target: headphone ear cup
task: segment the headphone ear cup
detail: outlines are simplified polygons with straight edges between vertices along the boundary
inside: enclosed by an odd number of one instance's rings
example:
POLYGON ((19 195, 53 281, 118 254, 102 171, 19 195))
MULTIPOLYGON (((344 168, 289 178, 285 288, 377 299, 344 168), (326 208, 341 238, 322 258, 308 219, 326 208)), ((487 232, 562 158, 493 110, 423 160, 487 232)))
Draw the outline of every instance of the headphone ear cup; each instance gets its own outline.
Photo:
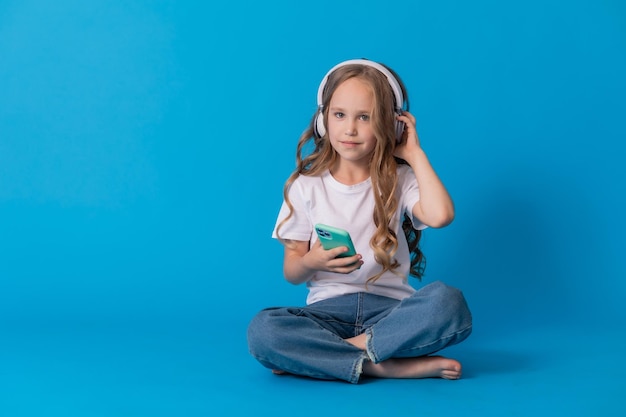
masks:
POLYGON ((320 138, 321 138, 325 135, 326 131, 325 129, 324 122, 323 112, 320 110, 317 115, 316 118, 314 125, 314 130, 316 135, 320 138))
POLYGON ((402 140, 403 135, 405 127, 405 123, 399 120, 396 120, 395 124, 396 134, 396 139, 399 144, 402 140))

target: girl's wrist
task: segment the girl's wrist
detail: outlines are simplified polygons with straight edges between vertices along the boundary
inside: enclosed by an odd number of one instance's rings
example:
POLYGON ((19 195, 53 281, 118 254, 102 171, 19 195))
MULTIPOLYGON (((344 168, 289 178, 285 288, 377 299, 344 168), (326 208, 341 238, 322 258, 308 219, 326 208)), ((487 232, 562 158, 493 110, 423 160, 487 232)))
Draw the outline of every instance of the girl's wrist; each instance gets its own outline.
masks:
POLYGON ((426 155, 424 151, 421 147, 419 147, 414 150, 406 161, 409 165, 413 168, 426 158, 426 155))
POLYGON ((308 253, 302 256, 300 265, 302 273, 302 276, 311 276, 315 271, 315 270, 314 266, 309 263, 309 258, 308 256, 310 252, 308 252, 308 253))

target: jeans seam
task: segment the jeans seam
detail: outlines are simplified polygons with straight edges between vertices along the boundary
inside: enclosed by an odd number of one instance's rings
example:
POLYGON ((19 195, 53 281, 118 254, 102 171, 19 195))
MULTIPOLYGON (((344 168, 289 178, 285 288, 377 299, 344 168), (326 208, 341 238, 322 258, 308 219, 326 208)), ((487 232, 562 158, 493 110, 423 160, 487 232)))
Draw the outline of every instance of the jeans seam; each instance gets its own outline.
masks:
MULTIPOLYGON (((327 374, 311 372, 310 368, 305 368, 307 367, 302 368, 292 369, 280 369, 280 367, 276 367, 272 366, 271 368, 277 369, 281 371, 284 371, 298 375, 308 376, 308 377, 320 379, 328 379, 329 376, 327 374)), ((258 355, 252 353, 253 357, 258 361, 262 363, 272 364, 272 361, 265 357, 266 356, 258 355)))
POLYGON ((424 345, 414 347, 410 349, 406 349, 398 351, 398 353, 409 351, 416 349, 423 349, 427 347, 438 343, 444 340, 452 338, 458 335, 467 331, 467 330, 472 328, 471 324, 466 327, 453 333, 443 336, 432 342, 424 345))
POLYGON ((362 293, 358 293, 357 298, 356 312, 355 316, 354 329, 354 336, 358 336, 361 332, 363 317, 363 308, 364 298, 362 293))

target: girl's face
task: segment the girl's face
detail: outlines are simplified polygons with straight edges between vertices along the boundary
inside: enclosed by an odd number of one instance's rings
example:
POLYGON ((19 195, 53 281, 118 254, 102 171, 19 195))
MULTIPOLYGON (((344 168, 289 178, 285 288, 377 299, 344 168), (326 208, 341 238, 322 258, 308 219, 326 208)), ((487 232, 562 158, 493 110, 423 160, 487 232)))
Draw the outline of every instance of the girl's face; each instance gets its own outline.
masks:
POLYGON ((329 138, 332 146, 342 159, 355 162, 369 163, 370 157, 376 145, 376 140, 370 120, 374 104, 374 98, 372 89, 364 80, 355 77, 345 81, 337 87, 330 100, 327 125, 328 125, 329 138))

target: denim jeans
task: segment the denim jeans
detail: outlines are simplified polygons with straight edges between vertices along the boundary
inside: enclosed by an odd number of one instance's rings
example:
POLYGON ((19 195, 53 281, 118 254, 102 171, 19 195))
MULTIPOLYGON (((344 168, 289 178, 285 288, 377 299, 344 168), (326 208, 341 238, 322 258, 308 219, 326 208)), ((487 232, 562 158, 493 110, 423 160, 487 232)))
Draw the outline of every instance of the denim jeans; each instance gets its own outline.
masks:
POLYGON ((459 290, 437 281, 418 290, 411 296, 402 300, 398 300, 368 293, 355 293, 320 301, 304 307, 284 307, 264 309, 253 318, 248 328, 248 342, 250 353, 265 367, 298 375, 327 380, 338 379, 358 384, 361 375, 363 361, 368 360, 378 363, 390 358, 400 358, 425 356, 462 341, 470 335, 472 328, 472 318, 464 297, 459 290), (366 333, 367 348, 365 352, 344 340, 358 335, 366 333))

